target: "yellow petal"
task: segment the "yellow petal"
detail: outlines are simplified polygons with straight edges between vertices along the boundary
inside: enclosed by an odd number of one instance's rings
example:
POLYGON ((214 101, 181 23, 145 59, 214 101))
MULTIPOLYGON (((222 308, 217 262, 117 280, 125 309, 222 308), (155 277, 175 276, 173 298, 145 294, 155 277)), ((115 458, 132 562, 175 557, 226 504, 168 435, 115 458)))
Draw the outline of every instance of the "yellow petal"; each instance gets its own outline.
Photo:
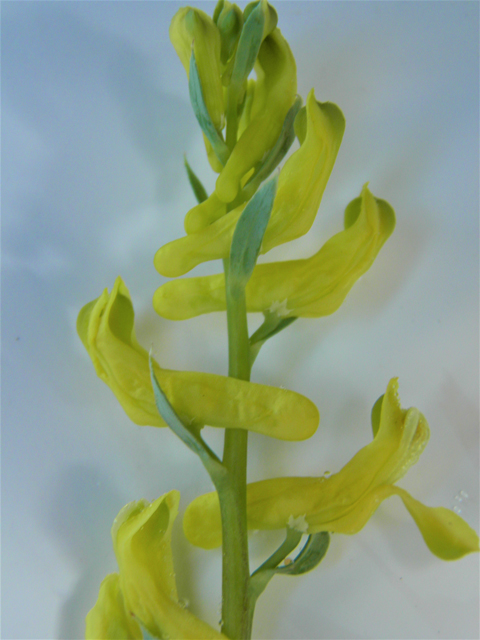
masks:
MULTIPOLYGON (((204 373, 164 370, 155 364, 155 373, 161 387, 180 418, 187 424, 207 425, 224 428, 243 428, 286 440, 301 440, 309 437, 315 432, 319 421, 318 410, 312 402, 303 396, 294 392, 217 375, 204 373)), ((112 390, 129 417, 138 425, 167 426, 157 411, 149 373, 148 354, 136 341, 134 326, 134 312, 128 290, 122 280, 118 277, 110 295, 105 289, 101 297, 81 309, 77 323, 78 333, 94 364, 97 374, 112 390)))
POLYGON ((86 617, 86 629, 85 636, 86 640, 143 640, 143 635, 140 626, 132 616, 126 611, 118 574, 109 574, 101 583, 97 601, 86 617))
POLYGON ((220 53, 221 47, 220 34, 217 27, 211 18, 201 10, 183 6, 175 15, 172 20, 169 31, 171 41, 188 75, 192 48, 192 44, 202 87, 202 91, 207 109, 216 128, 220 131, 224 125, 224 108, 223 89, 221 81, 220 53))
MULTIPOLYGON (((280 172, 276 196, 262 246, 261 254, 282 243, 295 239, 308 231, 314 220, 343 135, 344 119, 339 108, 330 103, 318 103, 312 91, 309 95, 306 107, 306 121, 307 133, 300 148, 291 157, 280 172)), ((218 195, 212 195, 208 204, 199 205, 188 212, 185 226, 188 236, 172 241, 158 250, 154 264, 159 273, 168 277, 176 277, 186 273, 202 262, 228 257, 234 230, 245 205, 243 204, 225 215, 225 209, 220 208, 218 195)), ((255 87, 255 95, 260 91, 255 87)))
POLYGON ((176 590, 171 543, 172 526, 178 511, 179 495, 178 491, 173 491, 150 503, 143 501, 135 502, 124 507, 117 517, 112 528, 112 537, 116 556, 120 571, 120 583, 127 610, 152 634, 160 638, 174 638, 180 640, 194 640, 224 638, 226 637, 199 619, 179 604, 176 590))
POLYGON ((189 234, 195 233, 205 227, 211 224, 226 214, 227 209, 227 205, 221 201, 219 199, 214 191, 205 201, 197 205, 188 211, 185 217, 184 222, 185 231, 189 234))
MULTIPOLYGON (((307 259, 257 265, 246 289, 247 312, 274 311, 284 317, 318 317, 328 315, 337 310, 354 284, 371 266, 383 245, 393 231, 395 220, 393 209, 384 201, 375 198, 365 186, 360 197, 354 200, 346 209, 346 228, 326 242, 317 254, 307 259)), ((163 317, 180 320, 215 311, 226 310, 224 275, 218 275, 183 279, 166 283, 156 291, 154 298, 154 309, 163 317)), ((194 235, 188 237, 192 250, 190 258, 194 256, 194 235)), ((229 214, 216 223, 227 224, 229 214)), ((173 242, 170 253, 174 253, 173 242)))
POLYGON ((395 487, 395 492, 400 496, 409 512, 415 521, 430 551, 444 560, 456 560, 471 552, 478 552, 480 548, 479 538, 476 532, 459 516, 451 510, 441 507, 433 508, 427 507, 413 498, 405 490, 395 487))
POLYGON ((216 193, 221 200, 228 203, 237 195, 242 177, 263 158, 264 154, 273 146, 280 133, 285 117, 295 98, 297 86, 295 61, 288 44, 277 27, 262 43, 255 68, 257 72, 257 86, 252 107, 252 117, 236 144, 216 183, 216 193), (257 106, 262 92, 262 110, 257 106), (262 84, 264 87, 263 92, 259 89, 262 84))
POLYGON ((274 247, 304 235, 311 228, 320 204, 328 180, 334 165, 342 139, 345 127, 345 119, 340 109, 333 103, 320 103, 316 101, 313 89, 307 98, 306 111, 307 132, 300 148, 288 160, 280 173, 276 200, 273 208, 270 222, 263 241, 262 254, 274 247))
POLYGON ((244 204, 221 217, 215 222, 195 233, 177 239, 161 247, 155 254, 154 265, 157 271, 162 275, 168 277, 176 277, 186 273, 202 262, 228 257, 234 230, 245 204, 244 204))
MULTIPOLYGON (((380 502, 396 490, 390 484, 416 462, 428 439, 428 426, 422 414, 416 409, 402 410, 397 395, 398 381, 391 379, 383 400, 379 428, 373 441, 358 452, 339 472, 328 477, 312 478, 277 478, 254 483, 247 486, 247 507, 248 527, 258 529, 269 529, 284 528, 291 517, 305 516, 310 532, 325 531, 351 534, 361 530, 380 502)), ((219 526, 218 501, 216 494, 212 493, 194 500, 186 510, 184 524, 185 532, 191 542, 200 546, 219 544, 221 540, 221 531, 219 526)))
POLYGON ((223 169, 223 165, 218 158, 211 144, 204 133, 203 136, 206 151, 208 160, 211 167, 214 172, 219 173, 223 169))

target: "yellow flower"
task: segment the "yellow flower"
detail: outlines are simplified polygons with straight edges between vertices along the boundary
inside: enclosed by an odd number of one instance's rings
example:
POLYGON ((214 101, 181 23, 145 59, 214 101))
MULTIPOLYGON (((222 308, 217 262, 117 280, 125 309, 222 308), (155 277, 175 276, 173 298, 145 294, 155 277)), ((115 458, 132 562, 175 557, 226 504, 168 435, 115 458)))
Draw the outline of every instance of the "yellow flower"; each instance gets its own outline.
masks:
MULTIPOLYGON (((319 420, 318 410, 312 402, 300 394, 290 391, 207 373, 164 370, 155 364, 155 374, 160 385, 181 420, 187 425, 209 426, 247 429, 286 440, 300 440, 310 437, 316 430, 319 420)), ((91 358, 98 375, 113 391, 126 413, 136 424, 160 427, 167 426, 156 409, 149 369, 148 354, 136 340, 134 326, 134 312, 128 290, 121 278, 117 278, 111 294, 106 289, 99 298, 86 305, 80 312, 77 322, 78 333, 91 358)))
POLYGON ((151 503, 143 500, 126 505, 119 513, 112 528, 113 545, 119 568, 119 574, 111 574, 102 582, 98 599, 86 619, 86 640, 139 639, 143 637, 141 626, 157 638, 174 638, 178 640, 211 640, 226 637, 199 619, 181 605, 178 599, 171 546, 172 527, 178 511, 179 495, 178 491, 172 491, 151 503))
MULTIPOLYGON (((254 312, 272 311, 283 317, 316 317, 328 315, 337 310, 356 281, 370 268, 383 245, 394 229, 395 219, 393 209, 385 201, 375 198, 365 186, 360 197, 351 202, 345 211, 345 229, 328 240, 318 253, 307 259, 257 265, 246 287, 247 311, 254 312)), ((155 292, 154 299, 154 309, 164 317, 177 320, 226 309, 224 275, 220 274, 206 277, 180 279, 166 283, 155 292)))
POLYGON ((183 65, 188 77, 192 50, 192 45, 202 87, 202 91, 206 106, 215 127, 220 131, 224 126, 224 102, 221 78, 220 58, 221 44, 220 34, 217 27, 211 18, 201 10, 183 6, 175 15, 172 20, 169 32, 171 41, 183 65))
MULTIPOLYGON (((277 192, 267 229, 263 241, 261 253, 265 253, 274 247, 297 238, 307 233, 313 223, 340 146, 345 126, 343 114, 333 103, 318 103, 312 90, 307 99, 305 115, 306 133, 299 148, 286 162, 279 175, 277 192)), ((186 214, 185 225, 189 235, 171 242, 159 249, 155 257, 155 266, 159 273, 168 277, 176 277, 184 274, 202 262, 228 257, 234 229, 244 208, 244 204, 225 215, 226 210, 215 191, 209 199, 193 208, 186 214)))
POLYGON ((262 159, 265 154, 275 143, 281 131, 286 116, 295 99, 297 87, 295 61, 287 42, 283 37, 279 29, 275 28, 264 40, 260 48, 255 66, 257 78, 249 122, 237 141, 227 162, 216 181, 216 194, 224 202, 231 202, 237 195, 242 177, 262 159))
MULTIPOLYGON (((378 429, 372 442, 363 448, 337 473, 329 477, 297 477, 272 479, 249 484, 247 490, 247 508, 248 526, 252 529, 278 529, 298 520, 307 525, 309 534, 323 531, 350 534, 359 532, 383 500, 392 495, 398 495, 415 521, 427 545, 432 553, 445 560, 453 560, 479 550, 479 536, 456 513, 442 507, 434 508, 427 507, 413 498, 404 490, 394 485, 418 459, 429 438, 429 427, 424 417, 416 408, 402 409, 397 395, 398 379, 392 379, 383 398, 378 429)), ((184 519, 184 529, 187 537, 194 545, 211 548, 221 545, 220 517, 217 494, 211 493, 196 498, 187 508, 184 519)))

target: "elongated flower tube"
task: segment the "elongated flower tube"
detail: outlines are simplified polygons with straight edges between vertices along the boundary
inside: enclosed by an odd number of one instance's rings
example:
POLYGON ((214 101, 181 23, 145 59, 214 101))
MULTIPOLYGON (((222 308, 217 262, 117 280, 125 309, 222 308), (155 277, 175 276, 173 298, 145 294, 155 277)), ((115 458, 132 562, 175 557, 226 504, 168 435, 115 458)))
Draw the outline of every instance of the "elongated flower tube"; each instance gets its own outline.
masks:
POLYGON ((192 45, 201 82, 203 94, 209 114, 216 128, 220 131, 224 126, 224 102, 220 63, 221 42, 219 30, 211 18, 201 10, 183 6, 174 16, 171 23, 169 33, 171 41, 184 67, 188 78, 192 51, 192 45))
MULTIPOLYGON (((312 90, 308 97, 306 105, 306 134, 299 149, 287 160, 279 175, 277 192, 268 226, 263 241, 261 253, 265 253, 274 247, 297 238, 308 232, 314 221, 329 177, 333 168, 343 135, 345 124, 342 112, 333 103, 318 103, 312 90)), ((245 205, 240 206, 225 215, 218 196, 214 193, 208 200, 191 209, 186 215, 186 228, 204 227, 200 230, 166 244, 157 251, 154 263, 158 273, 168 277, 176 277, 186 273, 202 262, 228 257, 233 233, 245 205), (218 217, 215 223, 211 221, 218 217)))
MULTIPOLYGON (((302 524, 302 530, 308 534, 324 531, 346 534, 354 534, 361 530, 382 501, 392 495, 398 495, 415 521, 430 551, 444 560, 453 560, 480 549, 478 535, 456 513, 442 507, 434 508, 427 507, 413 498, 404 490, 394 485, 418 459, 429 439, 429 427, 424 417, 416 408, 402 409, 397 395, 398 379, 391 379, 382 401, 379 427, 373 441, 358 452, 341 471, 329 477, 296 477, 271 479, 250 484, 247 488, 247 508, 248 526, 252 529, 280 529, 291 523, 302 524)), ((184 519, 184 530, 188 539, 194 544, 206 548, 214 548, 221 544, 220 517, 217 494, 211 493, 196 498, 187 508, 184 519)))
POLYGON ((156 638, 174 638, 178 640, 212 640, 226 637, 195 616, 181 605, 178 599, 171 546, 172 526, 178 512, 179 495, 178 491, 171 491, 152 503, 142 500, 128 504, 119 513, 112 528, 113 545, 119 568, 119 574, 110 574, 102 583, 98 599, 86 619, 86 640, 143 639, 142 627, 156 638))
MULTIPOLYGON (((345 212, 345 229, 328 240, 318 253, 307 259, 257 265, 246 288, 247 311, 254 312, 272 311, 283 317, 318 317, 328 315, 337 310, 354 284, 371 266, 383 245, 394 229, 395 219, 393 209, 384 201, 375 198, 365 185, 360 197, 350 203, 345 212)), ((223 274, 203 277, 180 279, 168 282, 158 289, 154 296, 154 309, 164 317, 177 320, 226 309, 224 278, 223 274)))
MULTIPOLYGON (((206 373, 173 371, 164 369, 155 364, 155 374, 163 391, 184 424, 191 425, 247 429, 286 440, 300 440, 310 437, 316 430, 319 420, 318 410, 310 400, 295 392, 206 373)), ((77 322, 78 333, 91 358, 98 375, 112 390, 127 414, 136 424, 160 427, 167 426, 157 411, 149 371, 148 354, 136 340, 134 326, 134 312, 129 293, 121 278, 117 278, 111 294, 106 289, 99 298, 86 305, 80 312, 77 322)))

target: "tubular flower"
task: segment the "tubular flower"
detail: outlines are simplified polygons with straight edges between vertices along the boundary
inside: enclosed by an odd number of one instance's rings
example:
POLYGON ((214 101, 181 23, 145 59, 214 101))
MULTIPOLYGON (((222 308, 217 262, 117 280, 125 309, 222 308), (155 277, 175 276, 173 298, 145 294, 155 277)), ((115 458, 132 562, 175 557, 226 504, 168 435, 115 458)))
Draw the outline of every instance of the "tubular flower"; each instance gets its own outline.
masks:
MULTIPOLYGON (((384 201, 375 198, 365 185, 360 197, 352 201, 346 209, 344 219, 345 229, 328 240, 318 253, 307 259, 257 265, 246 287, 247 311, 254 312, 270 311, 286 317, 316 317, 328 315, 337 310, 356 281, 370 268, 383 245, 394 229, 395 219, 393 209, 384 201)), ((166 283, 155 292, 154 299, 154 309, 164 317, 177 320, 226 309, 224 274, 203 277, 180 279, 166 283)))
MULTIPOLYGON (((297 119, 304 122, 304 131, 300 147, 286 162, 279 175, 277 192, 260 253, 265 253, 274 247, 297 238, 307 233, 314 221, 329 177, 333 168, 344 131, 345 123, 342 112, 333 103, 318 103, 312 90, 308 97, 305 111, 301 111, 297 119)), ((166 244, 157 251, 154 264, 159 273, 168 277, 176 277, 184 274, 203 262, 228 257, 234 229, 246 204, 240 206, 225 215, 225 210, 215 191, 208 199, 188 212, 185 221, 185 227, 189 235, 166 244), (195 233, 192 229, 201 229, 195 233)))
MULTIPOLYGON (((316 430, 319 420, 318 410, 310 400, 295 392, 206 373, 172 371, 161 368, 155 363, 155 374, 161 387, 180 418, 186 425, 209 426, 247 429, 286 440, 300 440, 310 437, 316 430)), ((136 424, 160 427, 167 426, 157 411, 149 371, 148 354, 136 340, 134 326, 134 312, 129 293, 121 278, 117 278, 111 294, 106 289, 99 298, 86 305, 80 312, 77 322, 78 333, 91 358, 98 375, 112 390, 127 414, 136 424)))
POLYGON ((287 113, 294 101, 297 88, 295 61, 287 42, 276 27, 262 42, 255 67, 257 79, 251 112, 251 119, 235 145, 227 162, 217 179, 215 190, 219 199, 225 202, 231 202, 237 195, 242 177, 263 158, 264 154, 273 146, 280 133, 287 113))
POLYGON ((195 616, 181 605, 178 599, 171 547, 171 537, 172 527, 178 511, 179 495, 178 491, 172 491, 151 503, 143 500, 126 505, 119 513, 112 528, 113 544, 120 574, 109 574, 101 584, 98 600, 86 617, 86 640, 98 640, 143 639, 142 626, 155 637, 183 640, 212 640, 226 637, 195 616))
POLYGON ((211 18, 201 10, 183 6, 174 16, 171 23, 169 33, 171 41, 184 67, 188 78, 192 47, 199 73, 203 94, 209 114, 216 128, 220 131, 224 126, 224 102, 220 63, 221 41, 219 30, 211 18))
MULTIPOLYGON (((299 517, 307 524, 309 534, 324 531, 346 534, 354 534, 361 530, 382 501, 392 495, 398 495, 415 521, 430 551, 444 560, 453 560, 480 549, 478 535, 455 513, 447 509, 427 507, 413 498, 404 490, 394 485, 418 459, 429 438, 429 428, 424 416, 415 408, 402 410, 397 396, 398 380, 392 378, 382 399, 379 424, 373 441, 362 449, 337 473, 329 477, 297 477, 272 479, 249 484, 247 490, 247 515, 249 529, 273 529, 282 528, 299 517)), ((217 494, 211 493, 196 498, 187 508, 184 519, 184 529, 187 537, 194 545, 211 548, 221 545, 220 517, 217 494)))

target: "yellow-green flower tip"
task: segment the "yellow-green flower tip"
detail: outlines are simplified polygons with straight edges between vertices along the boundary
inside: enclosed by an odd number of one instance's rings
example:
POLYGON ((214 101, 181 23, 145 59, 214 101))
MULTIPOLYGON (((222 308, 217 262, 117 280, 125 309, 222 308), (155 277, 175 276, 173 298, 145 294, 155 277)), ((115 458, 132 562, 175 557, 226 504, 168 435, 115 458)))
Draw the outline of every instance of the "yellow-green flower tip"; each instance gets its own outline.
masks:
POLYGON ((272 211, 270 222, 265 235, 261 253, 265 253, 274 247, 297 238, 307 233, 313 223, 340 147, 345 127, 345 119, 340 109, 334 104, 317 102, 312 88, 308 96, 306 105, 297 116, 297 121, 303 119, 306 132, 300 147, 288 160, 280 173, 276 198, 272 211))
POLYGON ((171 41, 188 75, 192 48, 194 53, 206 106, 213 123, 219 131, 224 127, 224 103, 220 61, 221 43, 220 34, 217 27, 211 18, 201 10, 189 7, 183 7, 175 15, 172 20, 169 32, 171 41))
POLYGON ((126 609, 122 592, 120 586, 120 574, 114 573, 107 576, 101 584, 97 601, 86 617, 86 627, 85 636, 86 640, 142 640, 143 636, 140 625, 130 614, 126 609))
MULTIPOLYGON (((343 114, 333 103, 318 103, 312 90, 309 95, 305 109, 300 112, 305 120, 305 134, 300 148, 291 157, 280 172, 276 197, 262 245, 261 254, 282 243, 298 238, 309 230, 316 216, 326 184, 332 170, 343 135, 345 124, 343 114)), ((185 229, 189 235, 169 243, 158 250, 154 263, 159 273, 167 277, 176 277, 186 273, 202 262, 228 257, 233 234, 236 225, 245 204, 226 214, 226 207, 219 198, 218 192, 214 192, 207 201, 191 209, 185 219, 185 229)))
MULTIPOLYGON (((392 378, 383 399, 379 426, 373 441, 358 452, 339 472, 328 477, 296 477, 271 479, 250 484, 247 488, 247 516, 249 529, 283 529, 292 518, 305 516, 309 534, 323 531, 350 534, 360 531, 384 499, 398 494, 415 521, 429 549, 443 560, 453 560, 480 549, 478 536, 455 512, 442 508, 430 508, 423 505, 403 490, 394 485, 418 459, 429 438, 429 428, 424 416, 416 409, 402 410, 397 395, 398 381, 392 378)), ((220 514, 217 493, 210 493, 195 499, 187 508, 184 518, 184 532, 192 544, 206 548, 214 548, 221 544, 221 531, 220 514)))
MULTIPOLYGON (((207 373, 174 371, 162 369, 155 363, 155 374, 160 385, 181 420, 186 424, 206 425, 223 428, 237 428, 246 429, 285 440, 300 440, 308 438, 315 432, 319 421, 318 410, 312 402, 300 394, 286 390, 207 373)), ((150 376, 147 352, 136 341, 134 326, 134 311, 128 290, 122 280, 118 277, 110 295, 106 289, 100 297, 87 305, 80 312, 77 323, 78 333, 94 364, 97 374, 112 390, 127 414, 137 425, 167 426, 157 411, 150 376)))
POLYGON ((189 234, 195 233, 214 222, 226 214, 227 207, 225 203, 219 200, 215 192, 213 192, 205 201, 197 205, 188 211, 184 220, 184 225, 186 233, 189 234))
POLYGON ((142 627, 155 637, 182 640, 207 640, 226 639, 223 635, 195 616, 181 605, 178 599, 171 546, 172 527, 177 514, 180 495, 177 491, 171 491, 151 503, 143 500, 126 505, 120 512, 114 522, 112 529, 113 546, 119 567, 119 574, 112 574, 103 581, 97 603, 87 616, 86 625, 86 638, 91 640, 130 639, 143 638, 142 627))
POLYGON ((275 143, 280 133, 287 113, 294 101, 297 89, 295 61, 287 42, 276 27, 264 40, 260 48, 256 64, 257 80, 250 116, 250 121, 240 136, 216 182, 216 192, 219 199, 226 203, 231 202, 238 193, 242 177, 263 158, 265 154, 275 143))
MULTIPOLYGON (((393 231, 395 224, 394 211, 388 203, 373 196, 365 185, 360 196, 350 203, 345 211, 345 229, 328 240, 318 253, 307 259, 257 265, 246 288, 247 312, 271 311, 285 317, 319 317, 331 314, 338 309, 357 280, 371 267, 381 248, 393 231)), ((171 319, 187 319, 198 315, 226 309, 224 278, 223 274, 203 277, 183 279, 166 283, 156 291, 154 298, 154 308, 161 316, 171 319)), ((174 253, 175 243, 163 247, 164 252, 174 253)), ((229 214, 216 223, 228 225, 229 214)), ((194 235, 187 237, 191 245, 193 257, 194 235)), ((204 255, 208 244, 201 247, 204 255)))

